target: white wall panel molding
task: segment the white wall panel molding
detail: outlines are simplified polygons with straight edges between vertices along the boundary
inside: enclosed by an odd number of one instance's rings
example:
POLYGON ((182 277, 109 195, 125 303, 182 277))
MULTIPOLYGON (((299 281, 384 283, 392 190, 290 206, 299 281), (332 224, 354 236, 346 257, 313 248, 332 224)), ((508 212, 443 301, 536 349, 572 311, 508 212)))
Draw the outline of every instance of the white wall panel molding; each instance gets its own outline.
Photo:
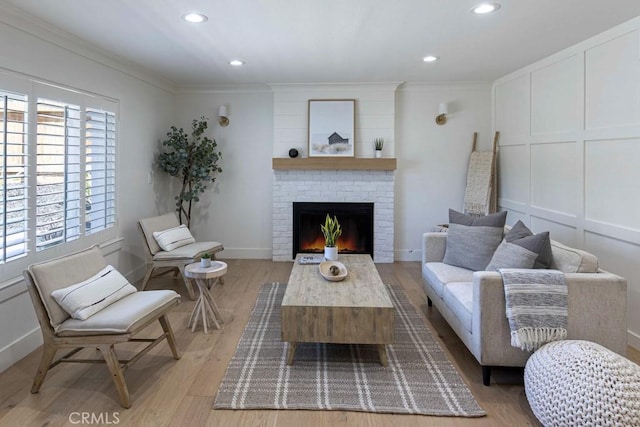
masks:
POLYGON ((640 246, 640 230, 631 228, 623 227, 618 225, 602 222, 586 219, 584 222, 584 227, 586 232, 590 232, 613 238, 628 243, 640 246))
POLYGON ((593 252, 599 259, 601 267, 626 278, 628 282, 629 343, 640 346, 640 248, 640 119, 640 16, 624 24, 501 78, 493 85, 493 128, 502 133, 499 157, 499 207, 509 212, 507 223, 521 219, 536 232, 549 230, 552 239, 593 252), (529 125, 532 132, 525 132, 529 125))
POLYGON ((524 67, 502 77, 495 81, 494 84, 500 84, 529 74, 533 71, 538 70, 545 67, 563 60, 573 55, 580 54, 589 49, 607 42, 611 40, 625 35, 629 33, 637 31, 640 27, 640 17, 636 17, 622 24, 621 24, 595 36, 577 44, 567 48, 537 62, 524 67))
POLYGON ((504 198, 499 198, 498 202, 501 207, 508 210, 518 212, 522 214, 528 213, 529 207, 527 203, 517 201, 504 198))
POLYGON ((586 51, 586 59, 585 64, 586 70, 585 93, 586 105, 585 112, 586 128, 591 129, 634 126, 640 125, 640 60, 640 31, 635 31, 603 43, 586 51))
POLYGON ((531 72, 531 135, 561 133, 579 130, 582 126, 582 104, 584 55, 577 54, 531 72))
POLYGON ((532 217, 536 217, 536 218, 550 221, 575 228, 578 227, 578 216, 569 214, 564 212, 556 211, 539 206, 531 205, 529 207, 529 211, 532 217))
POLYGON ((572 131, 570 132, 544 133, 533 135, 527 138, 525 144, 552 144, 572 142, 575 143, 575 142, 583 139, 584 131, 572 131))
POLYGON ((582 138, 587 142, 592 140, 619 139, 626 139, 637 138, 640 133, 640 126, 625 126, 623 127, 615 127, 595 129, 587 129, 582 132, 582 138))
POLYGON ((585 164, 584 178, 585 182, 585 208, 584 215, 585 219, 614 224, 627 228, 640 230, 640 169, 637 162, 640 157, 640 138, 634 139, 590 141, 585 144, 584 160, 585 164))
POLYGON ((528 74, 495 86, 494 90, 495 103, 496 101, 494 121, 496 130, 501 132, 501 136, 507 141, 515 137, 530 136, 530 113, 531 109, 530 96, 530 76, 528 74))

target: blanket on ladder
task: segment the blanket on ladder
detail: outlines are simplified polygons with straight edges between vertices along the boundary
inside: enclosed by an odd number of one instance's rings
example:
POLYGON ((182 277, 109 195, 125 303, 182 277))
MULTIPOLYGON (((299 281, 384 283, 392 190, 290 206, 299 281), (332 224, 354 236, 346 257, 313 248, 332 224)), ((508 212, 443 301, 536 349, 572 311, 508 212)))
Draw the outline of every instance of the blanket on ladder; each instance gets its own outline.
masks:
POLYGON ((565 339, 567 335, 567 287, 564 274, 556 270, 528 269, 498 269, 503 279, 506 303, 506 314, 511 330, 511 345, 527 351, 534 351, 547 342, 565 339))

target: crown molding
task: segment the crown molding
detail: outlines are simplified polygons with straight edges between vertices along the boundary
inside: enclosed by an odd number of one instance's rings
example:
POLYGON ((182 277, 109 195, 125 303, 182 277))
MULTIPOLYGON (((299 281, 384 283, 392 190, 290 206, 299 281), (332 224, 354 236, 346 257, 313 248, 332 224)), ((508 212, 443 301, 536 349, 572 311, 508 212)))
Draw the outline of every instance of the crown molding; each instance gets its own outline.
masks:
POLYGON ((91 61, 119 72, 173 94, 176 89, 174 83, 153 73, 149 70, 85 41, 80 38, 50 24, 11 5, 5 4, 0 4, 0 22, 19 31, 29 34, 45 43, 51 44, 91 61))

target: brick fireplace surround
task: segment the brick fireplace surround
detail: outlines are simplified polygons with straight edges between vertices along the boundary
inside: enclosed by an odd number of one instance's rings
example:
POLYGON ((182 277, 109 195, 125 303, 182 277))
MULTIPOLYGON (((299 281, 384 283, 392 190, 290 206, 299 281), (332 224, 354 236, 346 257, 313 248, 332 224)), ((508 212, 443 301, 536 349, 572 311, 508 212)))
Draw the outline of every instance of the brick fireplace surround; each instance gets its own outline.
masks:
POLYGON ((293 202, 367 202, 374 203, 374 261, 380 263, 392 263, 394 259, 394 171, 390 170, 274 170, 273 183, 273 261, 291 261, 293 232, 293 202))

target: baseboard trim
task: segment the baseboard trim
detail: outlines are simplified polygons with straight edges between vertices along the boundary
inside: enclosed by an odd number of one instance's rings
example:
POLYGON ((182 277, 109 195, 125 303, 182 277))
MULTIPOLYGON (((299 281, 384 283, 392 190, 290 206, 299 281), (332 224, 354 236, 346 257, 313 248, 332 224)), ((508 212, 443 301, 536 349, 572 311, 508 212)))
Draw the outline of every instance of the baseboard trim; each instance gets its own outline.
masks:
MULTIPOLYGON (((4 348, 0 350, 0 372, 4 371, 35 350, 42 345, 43 341, 40 327, 36 327, 36 328, 16 340, 4 348)), ((35 371, 33 373, 35 376, 35 371)))
POLYGON ((422 255, 422 250, 406 249, 399 249, 394 251, 394 261, 421 261, 422 255))
POLYGON ((635 349, 640 351, 640 335, 628 330, 628 333, 627 344, 635 349))
POLYGON ((216 259, 272 259, 272 248, 231 248, 225 247, 224 250, 216 254, 216 259))

